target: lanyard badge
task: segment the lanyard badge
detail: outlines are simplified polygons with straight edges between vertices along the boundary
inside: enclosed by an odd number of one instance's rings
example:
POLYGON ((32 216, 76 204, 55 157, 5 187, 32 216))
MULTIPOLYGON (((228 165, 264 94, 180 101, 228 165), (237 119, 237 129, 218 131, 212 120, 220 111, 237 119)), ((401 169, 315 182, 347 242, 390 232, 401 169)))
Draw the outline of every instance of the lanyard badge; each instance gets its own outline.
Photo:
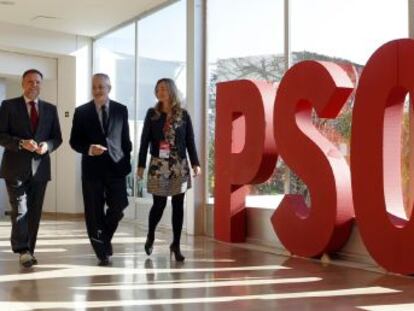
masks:
POLYGON ((170 155, 171 148, 169 142, 164 140, 160 142, 159 155, 160 158, 164 159, 168 159, 170 155))

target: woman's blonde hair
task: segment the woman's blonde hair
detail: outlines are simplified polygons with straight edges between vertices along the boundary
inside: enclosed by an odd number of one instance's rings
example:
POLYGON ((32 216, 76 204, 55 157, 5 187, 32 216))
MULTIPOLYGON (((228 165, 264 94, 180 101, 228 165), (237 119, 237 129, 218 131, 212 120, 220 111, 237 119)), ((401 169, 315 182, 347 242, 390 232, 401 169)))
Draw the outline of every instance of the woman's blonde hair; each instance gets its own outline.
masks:
MULTIPOLYGON (((158 80, 155 86, 154 91, 155 95, 160 84, 163 83, 167 86, 168 93, 171 100, 172 110, 172 114, 174 118, 176 118, 180 116, 182 112, 181 102, 180 95, 179 91, 173 79, 167 78, 163 78, 158 80)), ((162 110, 162 104, 161 102, 157 102, 155 106, 155 110, 158 118, 161 114, 162 110)))

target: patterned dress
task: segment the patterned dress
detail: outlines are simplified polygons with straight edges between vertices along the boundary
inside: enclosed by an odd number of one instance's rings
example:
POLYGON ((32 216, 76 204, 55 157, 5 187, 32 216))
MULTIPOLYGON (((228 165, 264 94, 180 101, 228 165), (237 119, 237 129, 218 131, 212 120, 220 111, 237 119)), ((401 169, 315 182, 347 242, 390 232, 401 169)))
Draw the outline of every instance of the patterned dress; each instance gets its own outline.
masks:
POLYGON ((175 129, 182 124, 182 114, 176 117, 172 116, 167 118, 164 128, 164 134, 165 140, 170 144, 170 151, 169 158, 161 158, 152 156, 149 165, 147 190, 148 192, 158 196, 171 196, 182 193, 191 188, 191 180, 190 171, 187 158, 183 159, 179 157, 175 143, 175 129))

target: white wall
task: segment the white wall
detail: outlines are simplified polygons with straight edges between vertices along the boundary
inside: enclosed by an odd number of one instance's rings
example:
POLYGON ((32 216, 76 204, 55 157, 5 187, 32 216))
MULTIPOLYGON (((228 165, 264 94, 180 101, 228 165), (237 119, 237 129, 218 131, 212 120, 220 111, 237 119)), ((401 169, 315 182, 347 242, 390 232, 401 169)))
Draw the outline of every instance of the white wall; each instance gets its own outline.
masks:
POLYGON ((23 26, 14 25, 0 22, 0 45, 11 50, 20 49, 32 51, 36 51, 42 54, 47 53, 51 53, 69 55, 77 51, 86 45, 91 45, 91 40, 89 37, 79 36, 50 31, 23 26))
POLYGON ((0 23, 0 73, 8 74, 18 71, 20 76, 24 69, 30 67, 31 61, 27 62, 27 56, 38 58, 36 63, 40 70, 48 75, 53 76, 57 79, 57 87, 58 91, 57 102, 63 137, 63 143, 56 153, 57 161, 57 175, 56 179, 57 195, 57 211, 61 213, 83 213, 83 205, 81 199, 80 172, 80 163, 79 156, 69 148, 68 141, 72 122, 73 110, 90 99, 91 55, 92 39, 87 37, 61 33, 3 23, 0 23), (46 58, 51 58, 57 61, 57 72, 47 66, 47 60, 43 67, 41 62, 46 58), (68 117, 64 116, 67 111, 68 117))
MULTIPOLYGON (((4 78, 5 88, 5 99, 10 98, 12 98, 17 96, 22 93, 20 92, 22 91, 20 83, 16 80, 18 79, 16 78, 9 79, 11 78, 6 78, 5 80, 4 78)), ((0 59, 2 59, 1 56, 0 54, 0 59)))
POLYGON ((80 155, 74 152, 70 147, 68 142, 72 125, 72 119, 76 102, 76 106, 86 101, 82 94, 78 94, 77 81, 77 74, 78 70, 77 65, 78 60, 74 57, 70 56, 61 56, 58 60, 58 109, 63 140, 63 142, 57 153, 57 198, 58 196, 57 212, 64 213, 78 214, 83 213, 83 209, 81 185, 80 155))
MULTIPOLYGON (((76 61, 76 105, 86 102, 90 97, 90 85, 92 50, 92 39, 88 37, 49 31, 23 26, 13 25, 0 22, 0 51, 17 52, 8 57, 19 59, 18 54, 24 54, 33 56, 38 55, 38 56, 56 58, 70 55, 75 57, 76 61)), ((3 66, 9 65, 2 61, 0 67, 3 66)), ((74 77, 66 77, 65 80, 68 80, 74 77)), ((46 67, 41 70, 47 71, 46 67)), ((57 76, 57 71, 53 74, 57 76)))

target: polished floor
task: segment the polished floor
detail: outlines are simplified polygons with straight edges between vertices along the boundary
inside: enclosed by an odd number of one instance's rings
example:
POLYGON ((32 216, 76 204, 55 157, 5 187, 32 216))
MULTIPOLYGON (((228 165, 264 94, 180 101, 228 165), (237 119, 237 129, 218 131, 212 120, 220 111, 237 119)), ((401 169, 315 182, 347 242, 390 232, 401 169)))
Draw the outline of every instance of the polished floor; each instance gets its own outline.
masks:
POLYGON ((114 254, 111 267, 99 267, 90 247, 82 220, 49 220, 42 221, 37 248, 38 265, 26 270, 18 265, 17 256, 10 252, 9 242, 10 226, 7 220, 0 221, 0 310, 138 310, 222 310, 229 311, 260 310, 374 310, 414 310, 414 278, 384 274, 297 258, 290 258, 213 241, 212 239, 200 237, 183 237, 183 251, 187 257, 185 263, 177 263, 169 257, 170 232, 159 232, 152 257, 147 257, 143 250, 145 226, 126 222, 122 223, 114 240, 114 254))

